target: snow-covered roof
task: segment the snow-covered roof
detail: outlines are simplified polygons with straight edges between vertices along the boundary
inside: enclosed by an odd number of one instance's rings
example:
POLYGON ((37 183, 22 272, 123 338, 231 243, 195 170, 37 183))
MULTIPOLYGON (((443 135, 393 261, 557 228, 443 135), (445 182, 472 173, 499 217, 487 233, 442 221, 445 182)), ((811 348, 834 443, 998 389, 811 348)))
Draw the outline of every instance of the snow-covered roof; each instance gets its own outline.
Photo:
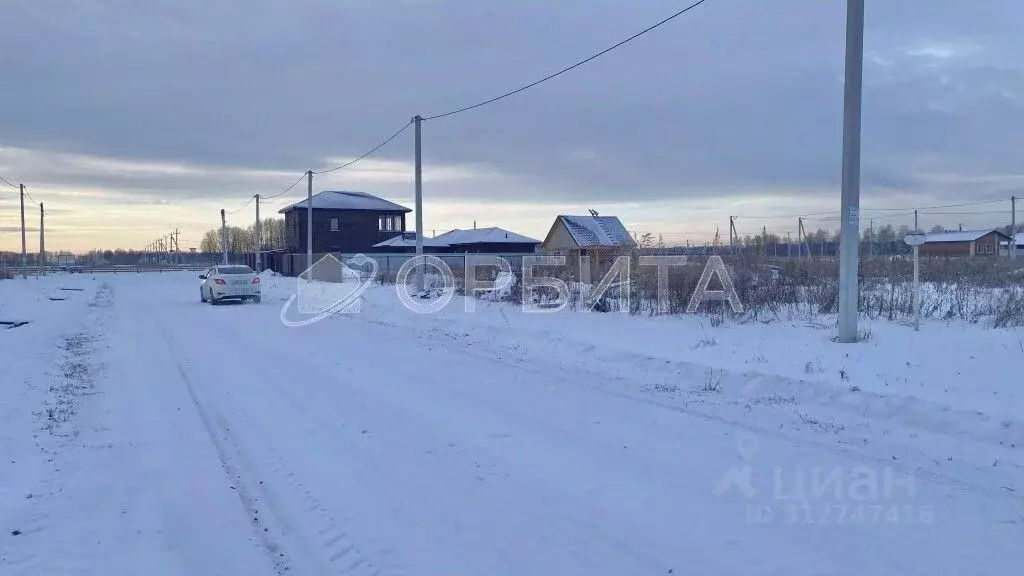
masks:
MULTIPOLYGON (((486 243, 532 243, 539 244, 540 241, 499 228, 489 228, 462 230, 458 229, 449 231, 435 237, 424 238, 423 245, 433 247, 443 247, 459 245, 486 243)), ((404 232, 403 234, 373 246, 381 248, 413 247, 416 243, 416 232, 404 232)))
POLYGON ((634 247, 636 243, 617 216, 581 216, 561 215, 557 218, 562 220, 568 232, 579 247, 634 247))
MULTIPOLYGON (((374 247, 379 248, 415 247, 416 243, 416 236, 415 232, 405 232, 388 240, 375 244, 374 247)), ((443 247, 448 246, 448 244, 435 238, 424 237, 423 241, 423 245, 433 247, 443 247)))
MULTIPOLYGON (((323 191, 312 196, 313 209, 355 210, 411 212, 411 209, 367 193, 354 191, 323 191)), ((305 209, 308 201, 305 199, 299 202, 289 205, 278 212, 283 213, 293 209, 305 209)))
POLYGON ((973 242, 984 236, 993 232, 992 228, 984 230, 974 230, 956 231, 926 234, 925 243, 956 242, 973 242))
POLYGON ((449 245, 456 245, 490 243, 529 243, 540 244, 541 241, 496 227, 488 227, 490 228, 470 229, 465 230, 459 229, 451 230, 436 237, 437 240, 442 241, 449 245))
MULTIPOLYGON (((1018 233, 1014 236, 1014 244, 1017 246, 1024 246, 1024 232, 1018 233)), ((1008 245, 1008 241, 1005 240, 1000 242, 1001 245, 1006 246, 1008 245)))

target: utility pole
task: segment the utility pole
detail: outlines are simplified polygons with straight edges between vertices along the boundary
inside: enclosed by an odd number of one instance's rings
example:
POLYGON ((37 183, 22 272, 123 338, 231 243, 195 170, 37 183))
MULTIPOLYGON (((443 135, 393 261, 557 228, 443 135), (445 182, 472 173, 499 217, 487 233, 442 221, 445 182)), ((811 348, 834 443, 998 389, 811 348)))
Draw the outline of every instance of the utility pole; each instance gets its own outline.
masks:
POLYGON ((1009 251, 1011 258, 1016 258, 1016 245, 1017 247, 1016 239, 1017 235, 1016 212, 1016 196, 1011 196, 1011 226, 1010 235, 1011 237, 1009 245, 1009 251))
POLYGON ((261 226, 259 209, 260 207, 260 194, 255 194, 256 214, 256 219, 254 231, 254 264, 256 273, 258 274, 262 271, 260 262, 261 254, 261 226))
POLYGON ((801 216, 798 220, 798 245, 801 247, 799 248, 802 254, 804 247, 806 247, 807 255, 808 259, 811 255, 811 251, 806 231, 804 226, 804 222, 801 216))
POLYGON ((174 234, 175 264, 181 264, 180 243, 179 238, 180 230, 176 228, 174 234))
POLYGON ((730 252, 733 252, 735 248, 734 238, 735 232, 734 216, 729 216, 730 242, 730 252))
POLYGON ((416 276, 416 288, 418 293, 422 294, 425 290, 424 279, 423 238, 423 215, 422 192, 422 159, 421 132, 422 118, 419 114, 413 117, 415 125, 415 181, 416 243, 415 247, 417 260, 419 259, 416 276))
POLYGON ((228 263, 228 238, 226 226, 226 217, 225 210, 221 209, 222 228, 221 231, 222 253, 222 263, 227 266, 228 263))
MULTIPOLYGON (((313 265, 313 175, 313 171, 308 169, 307 174, 307 256, 306 269, 309 270, 313 265)), ((313 278, 307 278, 309 281, 313 278)))
POLYGON ((869 255, 874 257, 875 247, 875 240, 873 224, 874 218, 870 218, 869 221, 869 255))
POLYGON ((40 247, 39 251, 40 257, 40 274, 45 274, 46 259, 45 254, 45 242, 44 219, 44 207, 42 202, 40 202, 40 247))
POLYGON ((23 184, 20 184, 20 207, 21 229, 21 263, 23 279, 27 279, 27 262, 26 239, 24 200, 25 188, 23 184))
POLYGON ((864 0, 847 0, 843 141, 839 298, 839 321, 838 340, 843 343, 855 343, 858 337, 859 253, 861 113, 863 58, 864 0))
POLYGON ((914 209, 914 232, 915 232, 919 231, 918 216, 918 210, 914 209))

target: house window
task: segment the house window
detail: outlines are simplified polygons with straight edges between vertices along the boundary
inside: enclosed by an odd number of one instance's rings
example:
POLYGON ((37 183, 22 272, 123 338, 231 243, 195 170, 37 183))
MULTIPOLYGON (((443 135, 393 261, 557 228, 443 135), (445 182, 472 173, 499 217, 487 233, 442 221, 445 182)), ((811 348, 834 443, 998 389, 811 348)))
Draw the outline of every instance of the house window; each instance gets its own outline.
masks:
POLYGON ((379 231, 398 231, 402 230, 401 216, 381 216, 379 219, 379 231))
POLYGON ((330 219, 330 231, 335 232, 339 231, 340 227, 339 226, 339 220, 337 217, 333 217, 331 218, 330 219))
POLYGON ((994 248, 993 244, 989 243, 982 243, 978 245, 978 254, 991 254, 994 252, 993 248, 994 248))

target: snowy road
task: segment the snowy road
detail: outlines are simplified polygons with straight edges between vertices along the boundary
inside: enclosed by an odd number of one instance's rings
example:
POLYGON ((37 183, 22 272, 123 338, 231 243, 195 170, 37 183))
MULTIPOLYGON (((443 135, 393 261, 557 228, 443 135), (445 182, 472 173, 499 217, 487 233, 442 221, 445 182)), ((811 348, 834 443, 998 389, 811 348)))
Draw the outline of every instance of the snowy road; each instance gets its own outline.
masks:
POLYGON ((301 329, 282 326, 278 302, 214 307, 199 303, 197 283, 190 274, 100 277, 81 298, 94 298, 101 281, 109 283, 109 303, 102 324, 86 315, 97 308, 80 306, 80 318, 105 345, 95 353, 97 394, 83 398, 78 438, 55 452, 62 467, 48 501, 0 507, 22 524, 20 536, 0 535, 0 574, 301 575, 364 574, 452 575, 831 574, 994 574, 1015 572, 1024 558, 1024 517, 1017 489, 983 481, 988 472, 972 467, 911 475, 889 452, 835 443, 826 435, 795 433, 769 413, 749 418, 736 406, 710 401, 699 409, 657 401, 533 352, 525 359, 448 337, 437 338, 428 316, 400 326, 372 306, 357 317, 333 318, 301 329))

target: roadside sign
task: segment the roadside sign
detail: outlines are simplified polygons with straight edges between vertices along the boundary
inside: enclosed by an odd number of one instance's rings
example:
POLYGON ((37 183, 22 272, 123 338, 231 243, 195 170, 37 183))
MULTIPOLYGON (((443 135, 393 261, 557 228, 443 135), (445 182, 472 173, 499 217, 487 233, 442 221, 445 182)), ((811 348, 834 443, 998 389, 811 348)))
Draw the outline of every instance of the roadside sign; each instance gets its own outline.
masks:
POLYGON ((907 245, 912 246, 919 246, 925 243, 926 235, 922 233, 912 233, 904 236, 904 241, 907 245))

